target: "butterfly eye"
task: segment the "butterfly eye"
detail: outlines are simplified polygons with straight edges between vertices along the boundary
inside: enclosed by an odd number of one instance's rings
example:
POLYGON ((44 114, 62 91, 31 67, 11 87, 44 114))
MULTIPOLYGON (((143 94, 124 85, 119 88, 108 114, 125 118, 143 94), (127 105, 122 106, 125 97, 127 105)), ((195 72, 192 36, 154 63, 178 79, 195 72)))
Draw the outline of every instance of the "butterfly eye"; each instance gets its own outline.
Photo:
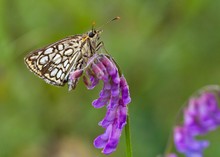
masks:
POLYGON ((96 32, 96 30, 93 30, 88 33, 88 34, 90 38, 93 38, 95 36, 96 32))
POLYGON ((88 34, 88 35, 90 38, 94 37, 95 33, 96 32, 90 31, 88 34))

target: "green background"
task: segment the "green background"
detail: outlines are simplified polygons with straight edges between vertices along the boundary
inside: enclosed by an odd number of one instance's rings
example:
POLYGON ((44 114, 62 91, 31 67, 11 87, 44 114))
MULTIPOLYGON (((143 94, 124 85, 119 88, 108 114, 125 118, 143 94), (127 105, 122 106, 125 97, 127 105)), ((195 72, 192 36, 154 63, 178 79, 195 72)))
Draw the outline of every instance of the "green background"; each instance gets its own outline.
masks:
MULTIPOLYGON (((133 151, 134 157, 154 157, 163 153, 177 113, 182 104, 186 101, 193 92, 206 85, 220 83, 220 0, 211 1, 205 0, 126 0, 122 1, 84 0, 36 0, 0 0, 0 111, 0 157, 105 157, 99 150, 93 147, 93 139, 104 131, 97 123, 104 117, 106 109, 94 109, 90 103, 97 97, 101 88, 101 84, 92 91, 88 91, 81 80, 75 91, 68 92, 67 87, 59 88, 49 85, 37 77, 26 68, 23 58, 31 51, 71 35, 83 33, 91 29, 92 22, 95 21, 97 27, 116 16, 120 16, 121 20, 113 22, 105 26, 101 39, 105 43, 105 47, 114 58, 120 66, 129 84, 132 101, 129 106, 131 125, 133 151)), ((206 156, 220 156, 219 142, 220 138, 216 131, 205 137, 211 140, 211 146, 205 150, 206 156)), ((109 157, 125 157, 125 140, 123 135, 117 150, 109 157)))

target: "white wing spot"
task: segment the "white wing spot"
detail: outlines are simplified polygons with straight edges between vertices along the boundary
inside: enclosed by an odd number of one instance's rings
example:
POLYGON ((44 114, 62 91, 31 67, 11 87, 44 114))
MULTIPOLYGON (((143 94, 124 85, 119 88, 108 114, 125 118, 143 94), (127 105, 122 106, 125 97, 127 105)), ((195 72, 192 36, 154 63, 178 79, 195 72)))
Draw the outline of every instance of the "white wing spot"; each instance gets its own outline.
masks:
POLYGON ((48 60, 48 56, 45 56, 40 59, 40 64, 42 64, 42 65, 48 62, 49 58, 48 60))
POLYGON ((59 52, 60 51, 64 49, 64 48, 63 44, 59 44, 58 47, 59 52))
POLYGON ((68 56, 72 55, 73 51, 73 49, 69 49, 65 51, 64 54, 64 55, 68 56))
POLYGON ((59 64, 61 62, 62 58, 60 54, 56 54, 56 55, 53 59, 53 60, 55 64, 59 64))
POLYGON ((67 70, 70 64, 67 64, 66 68, 67 70))
POLYGON ((38 56, 31 56, 30 59, 33 59, 31 60, 37 59, 38 56))
POLYGON ((63 64, 64 66, 65 68, 68 63, 68 60, 65 60, 64 64, 63 64))
POLYGON ((57 78, 61 78, 60 77, 62 73, 62 70, 60 69, 57 74, 57 78))
POLYGON ((63 80, 65 75, 66 74, 62 73, 61 78, 61 80, 63 80))
POLYGON ((55 70, 54 68, 50 75, 53 76, 55 76, 58 70, 56 67, 55 70))
POLYGON ((53 48, 47 48, 49 49, 45 50, 44 54, 47 55, 45 54, 49 54, 53 52, 53 48))

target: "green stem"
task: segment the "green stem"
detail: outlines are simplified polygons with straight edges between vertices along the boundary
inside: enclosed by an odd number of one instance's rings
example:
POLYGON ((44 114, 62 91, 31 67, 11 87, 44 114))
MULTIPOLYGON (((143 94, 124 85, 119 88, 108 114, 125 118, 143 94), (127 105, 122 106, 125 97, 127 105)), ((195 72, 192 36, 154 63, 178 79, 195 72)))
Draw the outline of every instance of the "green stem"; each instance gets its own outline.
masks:
POLYGON ((125 131, 126 145, 126 156, 128 157, 132 157, 132 148, 131 143, 130 128, 129 115, 127 117, 127 124, 125 126, 125 131))

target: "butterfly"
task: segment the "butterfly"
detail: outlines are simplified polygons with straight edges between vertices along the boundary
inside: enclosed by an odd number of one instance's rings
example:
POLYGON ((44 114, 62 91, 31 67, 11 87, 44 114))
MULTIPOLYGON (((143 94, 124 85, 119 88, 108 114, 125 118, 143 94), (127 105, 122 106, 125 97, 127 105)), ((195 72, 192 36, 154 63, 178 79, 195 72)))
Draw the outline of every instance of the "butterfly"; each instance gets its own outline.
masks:
MULTIPOLYGON (((83 34, 70 36, 49 45, 31 52, 23 59, 28 68, 38 76, 44 80, 48 83, 52 85, 59 86, 64 86, 67 81, 68 83, 68 78, 70 73, 77 70, 83 69, 86 65, 88 61, 93 55, 97 53, 100 48, 104 45, 102 41, 99 41, 102 30, 92 28, 91 30, 83 34)), ((72 83, 72 89, 76 88, 75 87, 77 82, 72 83)), ((119 19, 119 17, 116 17, 111 20, 106 23, 111 21, 119 19)))

